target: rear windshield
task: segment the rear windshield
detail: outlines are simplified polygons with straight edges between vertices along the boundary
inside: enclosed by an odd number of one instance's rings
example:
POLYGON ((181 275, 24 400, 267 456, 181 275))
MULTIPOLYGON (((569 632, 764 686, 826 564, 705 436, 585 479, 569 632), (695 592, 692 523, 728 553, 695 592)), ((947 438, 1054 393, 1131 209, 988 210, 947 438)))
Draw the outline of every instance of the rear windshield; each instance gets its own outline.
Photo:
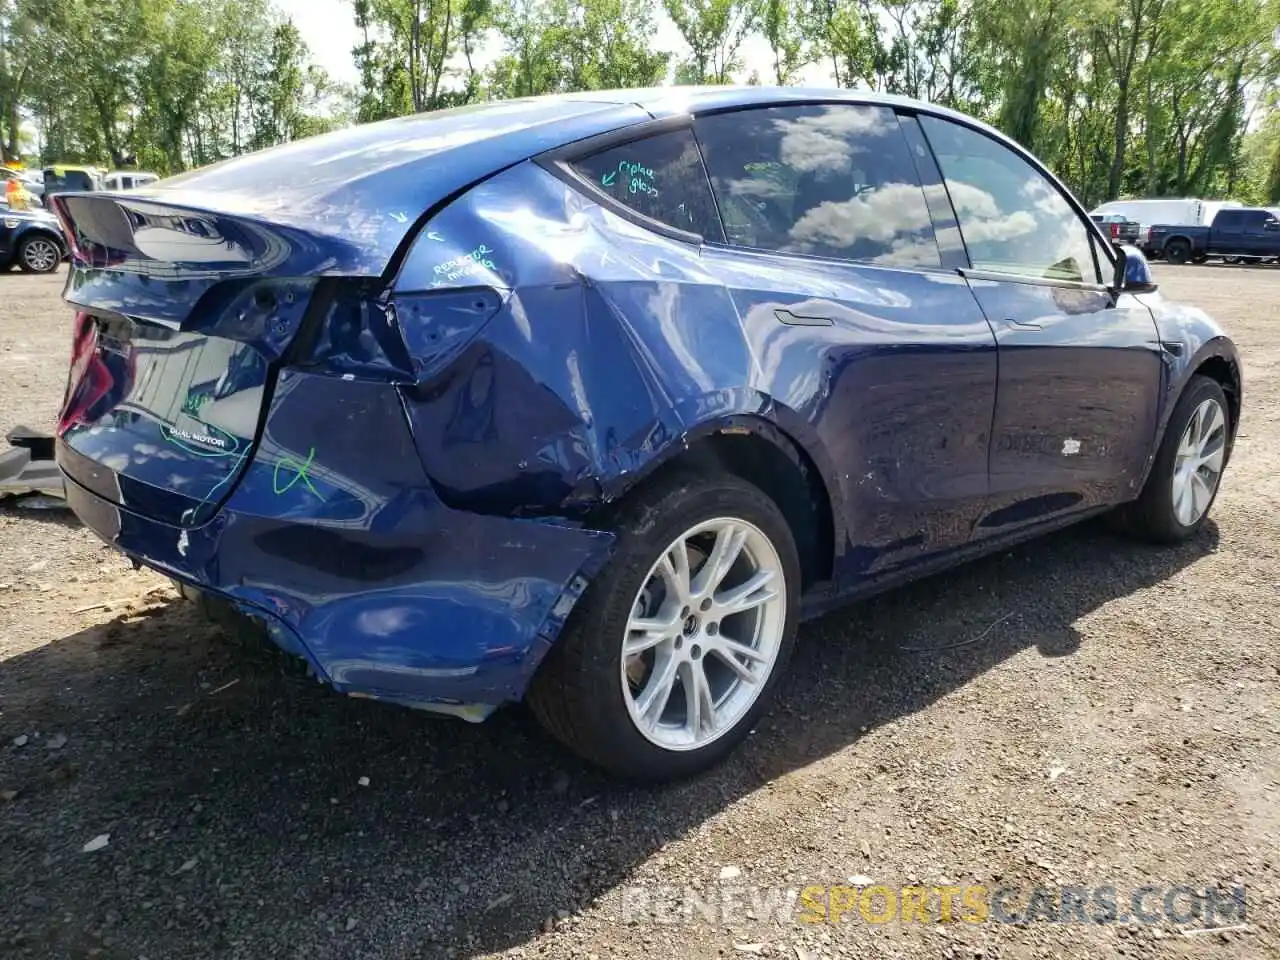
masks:
POLYGON ((44 172, 44 183, 47 190, 70 191, 90 191, 94 189, 94 181, 87 172, 78 170, 66 170, 59 174, 54 170, 47 168, 44 172))

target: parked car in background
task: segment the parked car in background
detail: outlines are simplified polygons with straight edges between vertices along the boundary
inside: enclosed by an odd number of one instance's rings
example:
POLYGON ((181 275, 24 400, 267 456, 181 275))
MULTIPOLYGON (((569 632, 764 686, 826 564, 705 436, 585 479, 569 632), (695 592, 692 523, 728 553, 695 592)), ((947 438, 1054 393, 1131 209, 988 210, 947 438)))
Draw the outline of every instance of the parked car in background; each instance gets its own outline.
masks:
POLYGON ((1098 224, 1114 244, 1138 244, 1141 226, 1137 221, 1131 220, 1122 214, 1110 213, 1106 214, 1092 214, 1091 219, 1098 224))
POLYGON ((1137 245, 1149 256, 1159 256, 1149 243, 1149 229, 1155 223, 1196 225, 1209 223, 1220 209, 1242 206, 1238 201, 1211 201, 1193 198, 1153 198, 1151 199, 1119 200, 1105 203, 1093 210, 1092 215, 1120 215, 1139 223, 1137 245))
POLYGON ((1179 264, 1215 257, 1252 260, 1262 260, 1280 256, 1280 222, 1273 211, 1263 208, 1232 208, 1219 211, 1209 226, 1156 224, 1150 230, 1149 244, 1172 263, 1179 264))
POLYGON ((44 209, 22 210, 6 210, 0 211, 0 262, 6 270, 16 265, 26 273, 47 273, 55 271, 68 253, 67 245, 58 220, 54 215, 44 209))
POLYGON ((43 178, 46 199, 62 192, 72 192, 95 191, 103 189, 102 172, 96 168, 83 166, 55 165, 43 168, 43 178))
POLYGON ((160 179, 159 175, 150 172, 132 171, 111 171, 103 178, 104 190, 127 190, 139 188, 155 182, 160 179))
POLYGON ((90 530, 208 604, 245 613, 337 690, 480 720, 504 703, 526 699, 547 729, 585 757, 623 776, 654 780, 693 774, 725 756, 754 728, 784 672, 801 618, 1085 518, 1109 512, 1125 530, 1157 542, 1180 542, 1202 529, 1231 453, 1242 399, 1235 345, 1206 314, 1159 297, 1141 253, 1112 245, 1062 184, 1016 142, 970 117, 932 105, 858 91, 686 86, 497 101, 338 130, 124 192, 54 197, 75 253, 64 296, 76 313, 71 368, 56 444, 69 504, 90 530))

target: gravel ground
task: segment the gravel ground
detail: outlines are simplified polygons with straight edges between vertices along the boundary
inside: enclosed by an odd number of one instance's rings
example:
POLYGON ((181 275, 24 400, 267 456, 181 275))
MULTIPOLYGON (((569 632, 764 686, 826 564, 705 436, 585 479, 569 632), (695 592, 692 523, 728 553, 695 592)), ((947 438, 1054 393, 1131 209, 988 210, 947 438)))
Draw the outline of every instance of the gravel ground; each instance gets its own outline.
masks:
MULTIPOLYGON (((137 958, 734 957, 1064 958, 1280 956, 1279 759, 1280 409, 1280 269, 1208 267, 1157 268, 1166 293, 1208 308, 1229 326, 1245 353, 1245 421, 1213 521, 1196 541, 1172 550, 1137 547, 1089 524, 837 613, 805 628, 791 675, 768 719, 729 763, 698 781, 650 791, 612 785, 551 744, 518 709, 477 727, 338 696, 293 674, 271 651, 238 649, 190 614, 155 575, 136 571, 60 514, 0 507, 0 956, 137 958), (769 910, 765 888, 847 883, 890 885, 1116 886, 1123 913, 1131 890, 1147 884, 1247 889, 1247 918, 1206 934, 1195 918, 1151 924, 868 922, 856 909, 841 923, 807 924, 769 910), (723 912, 636 911, 652 885, 688 885, 723 912), (82 852, 98 836, 110 836, 104 849, 82 852)), ((0 276, 0 424, 50 425, 62 390, 70 327, 59 277, 0 276)))

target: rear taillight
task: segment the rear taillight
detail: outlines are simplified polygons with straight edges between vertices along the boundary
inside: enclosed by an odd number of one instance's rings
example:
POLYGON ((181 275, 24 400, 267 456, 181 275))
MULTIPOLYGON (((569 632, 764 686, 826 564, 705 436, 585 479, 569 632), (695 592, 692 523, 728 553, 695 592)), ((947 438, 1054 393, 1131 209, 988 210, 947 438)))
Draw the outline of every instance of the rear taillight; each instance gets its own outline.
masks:
POLYGON ((48 199, 48 205, 60 223, 72 260, 75 261, 84 259, 77 241, 77 235, 64 204, 63 197, 55 196, 48 199))
POLYGON ((1119 238, 1120 230, 1120 225, 1114 222, 1110 224, 1110 237, 1114 240, 1119 238))
POLYGON ((85 409, 106 389, 104 384, 98 370, 92 368, 97 348, 98 334, 96 321, 89 312, 77 311, 74 323, 70 368, 59 420, 58 434, 62 435, 68 428, 78 422, 85 409))

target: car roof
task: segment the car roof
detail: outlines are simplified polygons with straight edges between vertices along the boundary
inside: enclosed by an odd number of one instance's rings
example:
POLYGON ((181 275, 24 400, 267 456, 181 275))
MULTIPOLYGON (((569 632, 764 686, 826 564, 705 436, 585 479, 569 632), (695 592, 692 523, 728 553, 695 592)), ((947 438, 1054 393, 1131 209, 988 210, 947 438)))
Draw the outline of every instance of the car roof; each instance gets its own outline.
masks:
POLYGON ((464 160, 474 179, 515 162, 596 133, 616 131, 648 120, 739 107, 818 101, 866 103, 909 107, 955 118, 984 129, 1016 149, 1022 149, 1002 135, 967 116, 939 107, 895 96, 835 88, 736 86, 680 86, 575 92, 479 103, 359 125, 238 157, 160 181, 167 200, 192 192, 238 195, 242 211, 277 216, 299 201, 299 192, 313 197, 348 191, 358 183, 403 186, 405 182, 394 171, 416 169, 429 180, 438 177, 446 158, 464 160))
POLYGON ((732 85, 673 86, 578 92, 526 98, 524 103, 546 105, 584 101, 599 104, 638 106, 656 120, 685 115, 695 115, 741 108, 810 103, 844 103, 882 106, 945 118, 979 130, 1040 166, 1040 161, 1018 143, 995 128, 967 114, 936 104, 898 95, 835 87, 732 85))
POLYGON ((778 103, 825 101, 867 103, 901 107, 926 108, 931 111, 950 112, 945 108, 902 96, 836 87, 767 86, 751 85, 677 85, 675 86, 633 88, 555 94, 526 98, 527 102, 562 102, 585 101, 601 103, 631 103, 663 113, 694 112, 778 103))
POLYGON ((969 115, 935 104, 898 95, 834 87, 734 85, 673 86, 578 92, 526 98, 529 103, 586 101, 605 104, 633 104, 639 106, 656 118, 762 106, 820 102, 842 102, 885 106, 948 117, 996 134, 1007 141, 999 132, 969 115))
POLYGON ((692 86, 591 91, 479 103, 350 127, 234 158, 137 187, 120 201, 135 205, 149 201, 293 227, 337 240, 360 252, 360 270, 381 272, 421 214, 475 182, 506 167, 599 134, 646 129, 649 121, 741 107, 810 102, 845 102, 903 107, 949 117, 982 130, 1035 162, 1020 146, 989 127, 954 111, 901 97, 835 88, 736 86, 692 86))

